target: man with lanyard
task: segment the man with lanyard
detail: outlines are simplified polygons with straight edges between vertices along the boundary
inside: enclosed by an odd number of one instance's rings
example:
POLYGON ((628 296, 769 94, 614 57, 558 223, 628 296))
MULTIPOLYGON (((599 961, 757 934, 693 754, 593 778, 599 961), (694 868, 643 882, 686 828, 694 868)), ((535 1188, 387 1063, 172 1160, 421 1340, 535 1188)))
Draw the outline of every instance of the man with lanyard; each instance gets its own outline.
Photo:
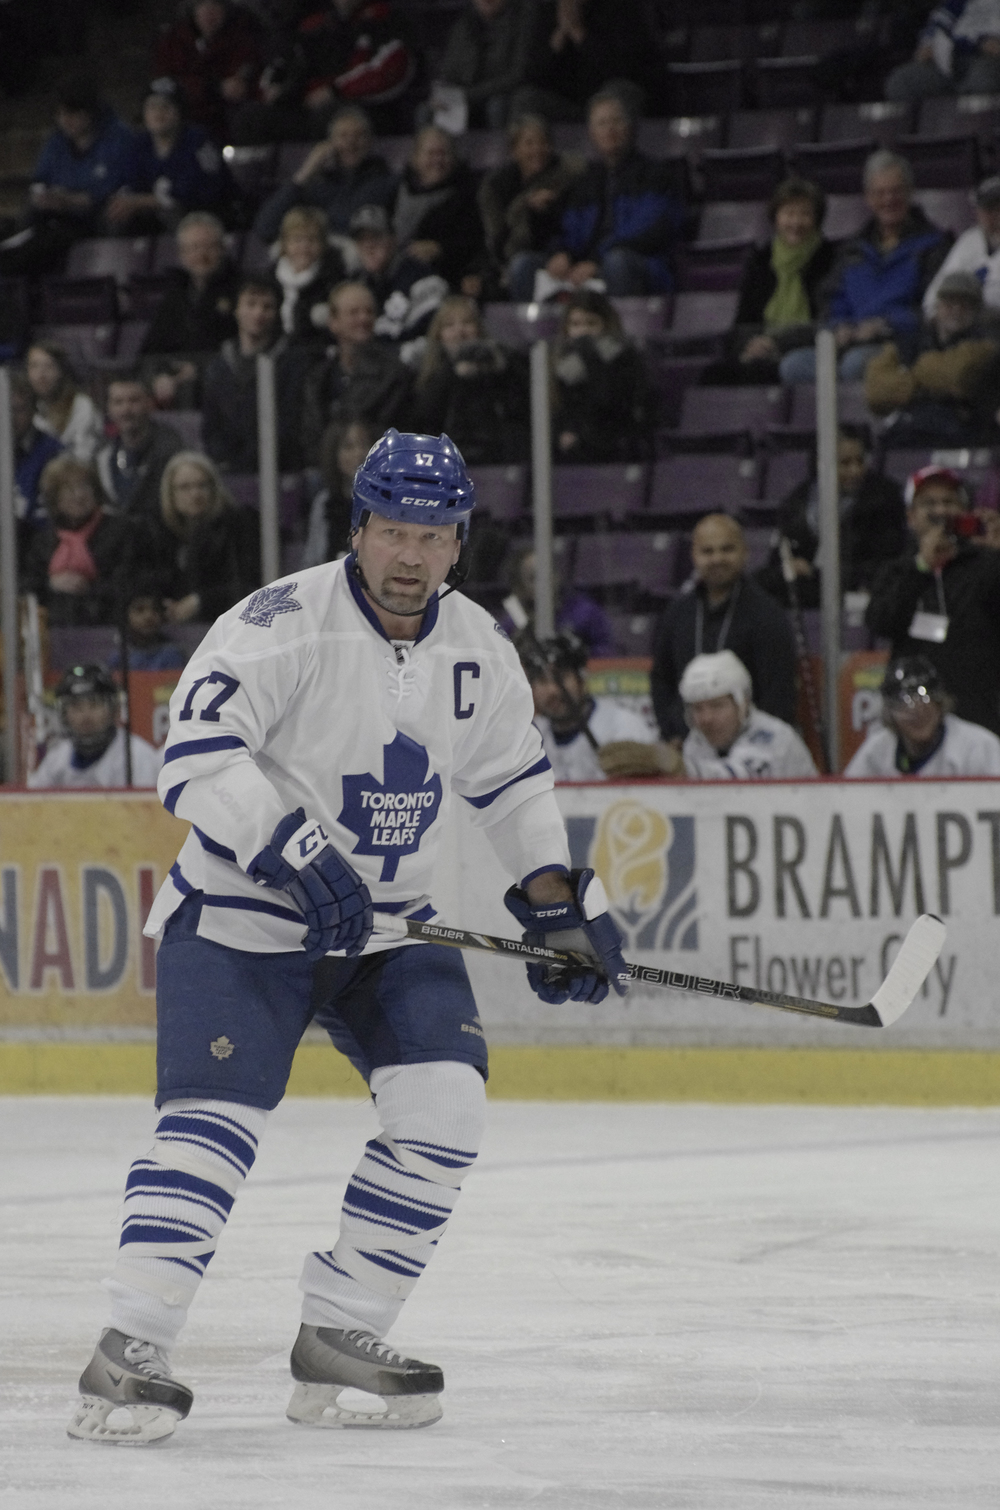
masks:
POLYGON ((924 656, 906 657, 890 663, 881 687, 882 707, 881 723, 873 724, 863 745, 854 755, 844 773, 848 778, 910 776, 929 778, 957 776, 1000 776, 1000 738, 988 730, 953 715, 953 703, 934 665, 924 656))
POLYGON ((890 658, 922 655, 934 665, 953 697, 958 716, 1000 734, 1000 518, 991 510, 970 511, 963 481, 953 470, 932 464, 913 473, 906 485, 907 520, 914 542, 903 556, 884 564, 874 581, 865 622, 876 636, 890 641, 890 658))
POLYGON ((793 725, 796 717, 796 653, 791 625, 783 608, 746 573, 747 550, 740 525, 724 513, 703 516, 694 530, 691 545, 694 579, 664 612, 655 637, 651 683, 655 713, 664 739, 681 744, 688 731, 679 685, 685 667, 697 655, 731 649, 751 674, 757 708, 793 725))

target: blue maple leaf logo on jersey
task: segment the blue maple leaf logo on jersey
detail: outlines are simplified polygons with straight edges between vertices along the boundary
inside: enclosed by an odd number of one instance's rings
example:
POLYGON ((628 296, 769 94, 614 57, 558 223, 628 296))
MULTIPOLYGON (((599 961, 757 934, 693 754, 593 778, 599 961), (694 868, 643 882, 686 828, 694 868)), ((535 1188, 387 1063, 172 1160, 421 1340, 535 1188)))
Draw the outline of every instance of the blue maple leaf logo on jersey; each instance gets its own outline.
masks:
POLYGON ((297 586, 296 581, 278 586, 268 586, 254 592, 239 618, 244 622, 266 628, 270 628, 276 616, 302 609, 302 604, 292 596, 297 586))
POLYGON ((343 776, 344 805, 337 821, 358 836, 358 841, 351 852, 356 855, 380 855, 384 858, 380 881, 393 882, 401 859, 416 852, 423 834, 435 820, 441 803, 442 791, 440 776, 436 774, 428 780, 430 762, 426 749, 402 733, 398 733, 392 743, 383 747, 383 780, 381 784, 372 774, 343 776))

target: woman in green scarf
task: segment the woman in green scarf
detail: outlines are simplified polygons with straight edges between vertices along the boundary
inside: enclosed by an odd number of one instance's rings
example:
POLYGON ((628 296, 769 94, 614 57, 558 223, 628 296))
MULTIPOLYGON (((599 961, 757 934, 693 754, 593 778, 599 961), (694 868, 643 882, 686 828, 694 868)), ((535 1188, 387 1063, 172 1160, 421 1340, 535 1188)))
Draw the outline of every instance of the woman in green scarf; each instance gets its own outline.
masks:
POLYGON ((833 262, 834 244, 824 238, 821 231, 825 210, 825 195, 816 185, 801 179, 788 179, 775 190, 767 210, 775 232, 769 243, 753 249, 745 265, 735 323, 725 359, 707 368, 700 381, 715 384, 778 384, 778 362, 787 351, 811 342, 814 337, 819 289, 833 262))

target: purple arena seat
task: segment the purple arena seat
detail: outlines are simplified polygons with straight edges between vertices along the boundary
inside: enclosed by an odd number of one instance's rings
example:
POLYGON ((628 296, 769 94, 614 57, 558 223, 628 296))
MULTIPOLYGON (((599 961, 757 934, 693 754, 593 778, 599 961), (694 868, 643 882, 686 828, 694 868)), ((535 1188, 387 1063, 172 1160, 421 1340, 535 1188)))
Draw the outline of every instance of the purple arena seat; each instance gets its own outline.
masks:
POLYGON ((979 146, 975 136, 960 136, 928 138, 910 136, 898 138, 893 148, 907 158, 913 169, 916 188, 951 189, 974 186, 981 176, 979 146))
POLYGON ((669 427, 678 424, 683 395, 692 384, 697 383, 709 360, 706 356, 682 357, 663 356, 662 350, 654 349, 649 352, 649 373, 658 397, 658 409, 660 421, 669 427))
POLYGON ((125 320, 119 324, 114 355, 117 362, 124 366, 135 362, 141 354, 141 349, 152 322, 144 318, 125 320))
POLYGON ((580 587, 611 587, 631 584, 656 595, 665 596, 671 586, 678 545, 677 537, 672 531, 652 532, 612 532, 579 536, 576 541, 572 575, 574 585, 580 587))
POLYGON ((637 658, 651 656, 656 620, 656 616, 651 614, 633 614, 612 612, 608 614, 611 625, 615 654, 622 657, 637 658))
POLYGON ((495 521, 512 521, 524 517, 528 504, 527 483, 528 469, 522 465, 473 466, 470 470, 475 486, 478 506, 495 521))
POLYGON ((744 85, 744 64, 738 60, 720 62, 668 64, 666 88, 671 107, 680 114, 692 116, 725 114, 742 106, 744 85))
POLYGON ((753 80, 759 108, 786 109, 818 106, 819 98, 815 77, 818 59, 816 55, 788 57, 759 58, 754 65, 753 80))
MULTIPOLYGON (((303 479, 300 474, 284 474, 279 477, 279 518, 282 529, 289 530, 299 523, 304 499, 303 479)), ((259 510, 259 478, 256 473, 248 474, 227 473, 223 477, 223 484, 236 506, 259 510)))
POLYGON ((153 319, 165 293, 168 281, 166 274, 150 274, 146 273, 132 278, 124 292, 124 302, 129 319, 149 321, 153 319))
POLYGON ((719 147, 722 143, 724 130, 724 117, 720 114, 673 117, 669 119, 643 121, 639 123, 637 142, 641 150, 660 158, 681 158, 696 162, 703 149, 719 147))
POLYGON ((171 426, 180 434, 186 449, 203 452, 202 433, 202 416, 200 410, 172 410, 161 415, 163 422, 171 426))
MULTIPOLYGON (((787 423, 790 430, 814 431, 816 427, 816 390, 813 384, 798 384, 791 389, 791 405, 787 423)), ((845 423, 872 424, 872 416, 865 400, 863 383, 842 383, 838 383, 838 420, 845 423)))
POLYGON ((105 276, 92 278, 46 278, 41 285, 40 314, 42 322, 47 325, 95 325, 116 323, 118 316, 118 297, 115 277, 105 276))
POLYGON ((811 107, 801 107, 797 109, 748 110, 735 112, 729 117, 727 143, 728 148, 788 148, 800 142, 812 141, 815 135, 816 113, 811 107))
POLYGON ((698 242, 711 242, 745 240, 756 242, 769 240, 773 233, 767 214, 766 202, 708 202, 702 209, 699 225, 698 242))
POLYGON ((878 144, 874 139, 866 138, 862 140, 801 144, 789 153, 789 167, 799 176, 817 184, 827 193, 856 194, 861 190, 864 164, 878 144))
POLYGON ((773 547, 774 533, 773 529, 756 526, 744 527, 743 533, 747 552, 747 571, 753 573, 766 565, 773 547))
POLYGON ((687 244, 677 247, 676 258, 678 289, 683 292, 720 292, 740 289, 746 259, 754 244, 749 238, 687 244))
POLYGON ((672 297, 662 296, 649 296, 616 297, 612 301, 621 321, 624 332, 637 344, 644 345, 652 337, 661 336, 668 326, 672 308, 672 297))
POLYGON ((882 471, 903 485, 912 473, 928 465, 931 460, 931 451, 927 448, 918 449, 910 448, 888 448, 883 451, 882 471))
POLYGON ((919 107, 919 125, 918 134, 921 138, 946 137, 965 135, 977 136, 984 141, 990 141, 1000 126, 1000 95, 959 95, 938 97, 924 100, 919 107))
POLYGON ((825 235, 832 240, 844 239, 856 235, 870 218, 870 212, 861 193, 854 194, 830 194, 827 200, 827 211, 823 227, 825 235))
POLYGON ((792 490, 812 475, 814 464, 814 451, 810 449, 784 449, 767 453, 763 483, 763 496, 765 501, 775 504, 782 502, 792 490))
POLYGON ((515 347, 524 347, 540 339, 552 339, 557 331, 561 312, 559 305, 491 303, 484 306, 483 314, 486 331, 493 339, 515 347))
POLYGON ((690 42, 689 61, 693 63, 710 63, 733 60, 747 61, 756 57, 775 54, 780 40, 780 28, 773 25, 761 27, 744 23, 725 25, 700 25, 693 28, 690 42))
POLYGON ((758 201, 768 199, 776 187, 787 176, 782 150, 771 147, 711 149, 702 153, 699 164, 706 199, 729 201, 758 201))
POLYGON ((689 387, 682 400, 679 430, 683 433, 718 433, 745 430, 762 436, 770 425, 780 425, 785 422, 789 407, 789 391, 779 386, 769 387, 760 385, 740 387, 689 387))
POLYGON ((759 466, 753 458, 724 454, 675 454, 654 463, 648 512, 661 516, 700 516, 709 512, 737 513, 743 505, 758 497, 759 466))
POLYGON ((132 278, 148 272, 152 251, 152 239, 148 236, 135 237, 106 237, 85 239, 74 244, 70 249, 66 264, 66 275, 76 280, 110 276, 120 285, 127 284, 132 278))
POLYGON ((956 237, 975 223, 975 211, 972 197, 967 189, 941 189, 917 189, 913 197, 915 202, 921 205, 928 217, 934 224, 951 231, 956 237))
POLYGON ((874 26, 869 22, 848 18, 840 19, 805 21, 789 21, 785 28, 781 48, 782 56, 786 58, 796 58, 812 55, 821 57, 843 49, 860 45, 870 45, 875 39, 874 26))
POLYGON ((643 509, 648 483, 648 468, 642 463, 583 466, 557 466, 553 468, 553 512, 556 519, 563 519, 607 516, 618 520, 643 509))
POLYGON ((716 293, 682 293, 675 296, 673 316, 669 334, 672 341, 708 338, 720 336, 728 332, 733 323, 738 302, 738 294, 734 291, 716 293))
POLYGON ((818 141, 832 143, 873 138, 883 145, 891 145, 898 137, 911 132, 913 121, 913 106, 905 102, 880 101, 861 103, 833 103, 825 105, 822 111, 818 141))

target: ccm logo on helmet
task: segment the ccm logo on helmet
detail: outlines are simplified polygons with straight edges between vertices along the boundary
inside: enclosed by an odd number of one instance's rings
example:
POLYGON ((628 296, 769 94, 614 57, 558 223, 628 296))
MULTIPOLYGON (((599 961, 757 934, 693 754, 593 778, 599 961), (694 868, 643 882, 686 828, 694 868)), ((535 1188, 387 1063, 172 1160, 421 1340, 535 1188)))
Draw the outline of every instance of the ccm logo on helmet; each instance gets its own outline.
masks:
POLYGON ((402 505, 411 505, 419 507, 427 506, 432 507, 436 506, 437 500, 404 496, 400 501, 402 505))

